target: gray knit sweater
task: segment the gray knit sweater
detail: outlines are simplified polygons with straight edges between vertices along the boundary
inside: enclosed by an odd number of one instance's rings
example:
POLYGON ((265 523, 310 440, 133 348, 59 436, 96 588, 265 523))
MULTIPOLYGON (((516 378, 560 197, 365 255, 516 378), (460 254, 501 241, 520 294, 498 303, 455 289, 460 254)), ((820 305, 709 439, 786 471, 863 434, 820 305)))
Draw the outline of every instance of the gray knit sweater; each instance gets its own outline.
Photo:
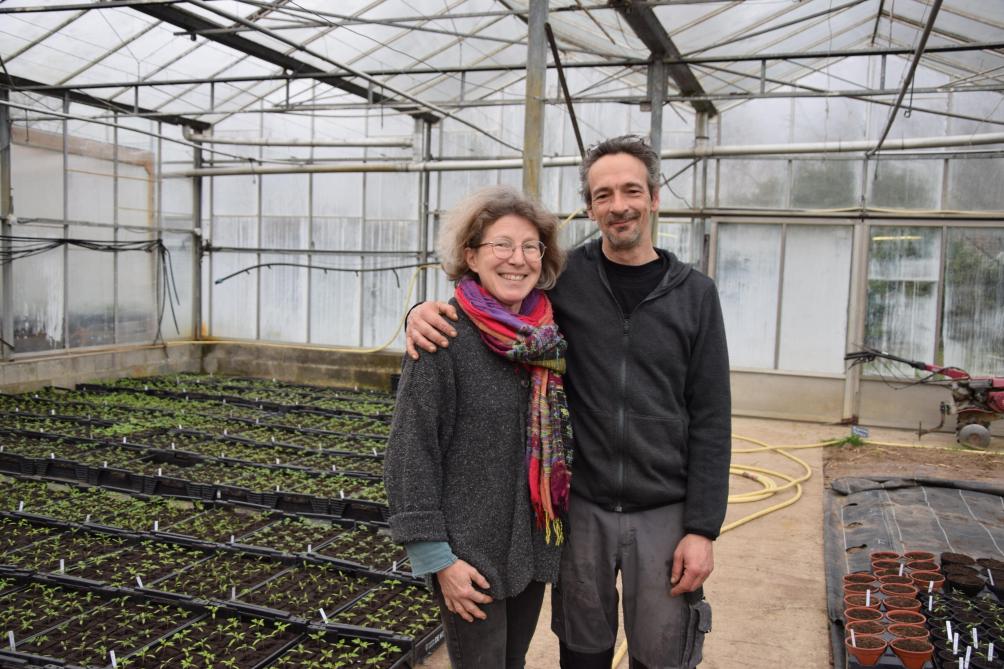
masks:
POLYGON ((395 542, 447 541, 455 555, 474 566, 489 581, 491 597, 498 599, 520 594, 531 581, 552 582, 556 581, 561 548, 545 543, 542 531, 536 529, 530 504, 525 461, 525 430, 529 396, 528 372, 492 353, 481 339, 476 327, 459 308, 458 334, 449 347, 434 354, 423 353, 418 361, 405 358, 385 463, 385 481, 391 510, 390 527, 395 542))

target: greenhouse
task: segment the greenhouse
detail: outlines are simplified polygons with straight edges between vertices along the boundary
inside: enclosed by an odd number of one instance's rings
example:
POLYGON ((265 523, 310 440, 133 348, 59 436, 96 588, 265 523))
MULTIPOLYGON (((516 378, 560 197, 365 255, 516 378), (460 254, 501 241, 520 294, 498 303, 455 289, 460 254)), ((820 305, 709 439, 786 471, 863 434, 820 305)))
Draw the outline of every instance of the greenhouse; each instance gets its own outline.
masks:
MULTIPOLYGON (((1004 420, 1004 3, 990 0, 7 0, 0 3, 0 497, 0 666, 295 666, 448 666, 435 601, 389 534, 383 467, 412 306, 454 297, 436 242, 453 208, 483 186, 509 186, 539 201, 558 221, 558 240, 568 252, 603 239, 580 167, 591 146, 621 134, 643 137, 661 160, 650 227, 653 245, 715 281, 727 345, 727 383, 732 417, 742 426, 794 420, 819 427, 776 438, 836 444, 853 424, 955 449, 974 445, 986 459, 953 471, 984 481, 972 494, 1002 494, 1004 420), (108 626, 149 614, 160 622, 111 646, 74 637, 59 648, 37 641, 65 609, 79 606, 82 588, 108 613, 108 626), (164 652, 163 637, 190 624, 221 648, 258 633, 249 652, 188 664, 164 652), (103 561, 124 551, 141 572, 103 561)), ((740 474, 734 449, 728 521, 738 504, 798 490, 827 457, 819 453, 778 478, 764 467, 792 467, 792 459, 754 460, 740 474)), ((808 666, 844 666, 842 631, 830 648, 823 600, 808 666)), ((799 664, 781 649, 760 666, 711 646, 705 657, 711 669, 799 664)), ((526 666, 557 666, 557 646, 544 613, 526 666)), ((972 555, 1004 561, 1004 526, 998 510, 972 555)), ((950 550, 958 546, 904 540, 892 550, 950 550)), ((811 568, 830 579, 830 559, 811 568)), ((921 463, 912 478, 939 474, 921 463)))

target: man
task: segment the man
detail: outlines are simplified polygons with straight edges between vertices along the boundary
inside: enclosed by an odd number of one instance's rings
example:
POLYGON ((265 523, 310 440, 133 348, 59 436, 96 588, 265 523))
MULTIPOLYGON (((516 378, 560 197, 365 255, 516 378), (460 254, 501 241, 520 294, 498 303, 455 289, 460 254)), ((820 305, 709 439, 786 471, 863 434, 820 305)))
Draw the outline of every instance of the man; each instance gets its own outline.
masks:
MULTIPOLYGON (((718 294, 710 279, 651 243, 651 214, 659 209, 659 157, 640 137, 622 135, 591 146, 579 171, 588 214, 598 225, 602 238, 569 252, 567 268, 550 294, 557 322, 568 340, 567 392, 575 439, 568 541, 563 554, 559 582, 552 592, 552 629, 559 639, 562 668, 610 667, 618 624, 616 578, 621 576, 626 631, 632 668, 690 669, 700 663, 703 635, 710 627, 710 608, 703 600, 702 585, 713 569, 713 547, 726 511, 731 444, 728 358, 718 294)), ((409 316, 407 344, 409 355, 447 345, 452 328, 439 314, 457 317, 444 303, 424 303, 409 316)))

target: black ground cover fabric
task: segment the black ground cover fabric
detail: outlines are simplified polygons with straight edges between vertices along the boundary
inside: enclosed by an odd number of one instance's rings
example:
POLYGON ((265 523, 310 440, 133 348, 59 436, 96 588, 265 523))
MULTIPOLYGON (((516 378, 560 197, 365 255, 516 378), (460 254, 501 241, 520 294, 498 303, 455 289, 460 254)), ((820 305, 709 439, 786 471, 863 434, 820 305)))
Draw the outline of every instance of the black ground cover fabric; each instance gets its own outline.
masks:
MULTIPOLYGON (((944 551, 964 553, 976 557, 1004 558, 1004 471, 999 484, 926 478, 911 479, 874 477, 870 478, 841 478, 832 482, 824 497, 824 541, 828 610, 834 666, 843 669, 846 661, 843 643, 843 574, 870 569, 869 553, 882 550, 899 551, 924 550, 938 554, 944 551)), ((901 666, 896 658, 886 656, 878 666, 901 666)))

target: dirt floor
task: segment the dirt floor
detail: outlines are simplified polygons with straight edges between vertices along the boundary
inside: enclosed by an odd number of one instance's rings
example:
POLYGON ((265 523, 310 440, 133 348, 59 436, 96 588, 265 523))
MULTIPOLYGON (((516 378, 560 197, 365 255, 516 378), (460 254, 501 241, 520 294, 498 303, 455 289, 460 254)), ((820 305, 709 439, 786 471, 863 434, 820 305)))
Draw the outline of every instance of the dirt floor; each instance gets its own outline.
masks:
MULTIPOLYGON (((822 518, 824 486, 837 477, 883 475, 903 477, 923 476, 963 480, 1004 481, 1004 438, 996 437, 989 452, 959 450, 951 434, 933 434, 918 438, 915 432, 874 428, 865 445, 811 446, 820 442, 849 436, 849 427, 735 417, 733 449, 733 465, 755 468, 732 475, 726 529, 715 545, 716 570, 704 588, 714 611, 713 631, 707 636, 702 669, 746 669, 752 667, 796 667, 800 669, 824 669, 831 666, 826 608, 822 518), (783 489, 763 499, 753 499, 764 490, 766 480, 783 489), (791 446, 783 454, 763 446, 791 446)), ((525 665, 531 669, 550 669, 558 666, 557 641, 549 629, 550 602, 547 598, 525 665)), ((422 666, 439 669, 450 667, 445 647, 440 647, 422 666)), ((614 666, 624 669, 629 665, 625 658, 614 666)))

